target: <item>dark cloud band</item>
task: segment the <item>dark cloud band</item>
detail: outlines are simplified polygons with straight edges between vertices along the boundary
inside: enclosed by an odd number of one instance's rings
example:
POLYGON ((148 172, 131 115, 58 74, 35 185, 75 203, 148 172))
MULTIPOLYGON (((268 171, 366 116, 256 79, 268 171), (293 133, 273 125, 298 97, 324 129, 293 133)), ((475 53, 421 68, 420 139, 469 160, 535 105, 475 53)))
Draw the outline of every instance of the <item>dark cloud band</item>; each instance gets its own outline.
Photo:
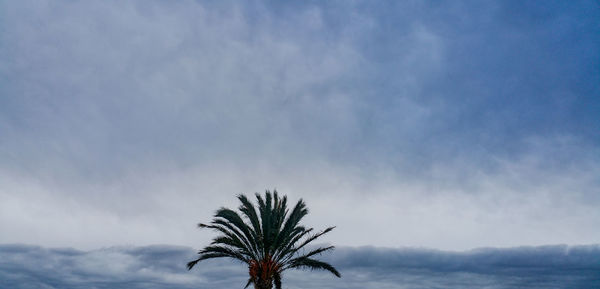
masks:
MULTIPOLYGON (((310 272, 311 278, 307 278, 306 272, 291 272, 284 276, 288 288, 518 288, 599 288, 600 281, 600 245, 585 246, 551 246, 508 248, 504 249, 487 248, 461 252, 453 252, 423 249, 390 249, 370 247, 355 248, 349 247, 340 248, 327 258, 339 268, 343 275, 342 280, 317 272, 310 272)), ((243 286, 246 272, 243 265, 220 260, 206 262, 193 271, 186 271, 185 263, 193 257, 195 252, 192 248, 171 246, 115 247, 89 251, 82 251, 71 249, 53 249, 22 245, 1 245, 0 250, 0 288, 110 288, 114 289, 125 288, 237 288, 243 286)))

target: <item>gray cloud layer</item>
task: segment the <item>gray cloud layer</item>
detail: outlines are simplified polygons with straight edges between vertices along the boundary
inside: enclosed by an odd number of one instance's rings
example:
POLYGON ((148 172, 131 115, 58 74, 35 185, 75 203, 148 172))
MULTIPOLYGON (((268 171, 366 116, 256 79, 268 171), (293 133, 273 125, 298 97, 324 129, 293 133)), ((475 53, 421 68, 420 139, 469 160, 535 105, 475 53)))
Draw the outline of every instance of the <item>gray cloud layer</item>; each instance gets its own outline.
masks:
MULTIPOLYGON (((451 252, 422 249, 387 249, 371 247, 355 248, 340 248, 326 258, 342 271, 343 277, 339 279, 321 272, 291 272, 283 276, 286 288, 593 288, 600 286, 600 278, 597 273, 600 269, 600 246, 560 246, 527 247, 500 249, 487 248, 463 252, 451 252)), ((21 245, 1 245, 0 250, 0 288, 114 288, 208 288, 215 289, 244 287, 246 274, 244 265, 215 260, 202 263, 194 271, 188 272, 184 264, 195 255, 191 248, 170 246, 118 247, 87 251, 68 249, 52 249, 21 245)))
POLYGON ((424 246, 448 249, 557 243, 580 244, 599 241, 600 213, 600 81, 600 9, 594 0, 569 4, 558 1, 485 3, 473 2, 402 2, 252 3, 185 1, 0 1, 0 232, 0 242, 17 243, 35 241, 45 245, 90 248, 120 244, 195 244, 194 223, 209 219, 214 209, 224 205, 235 206, 233 194, 276 188, 294 199, 304 197, 312 211, 307 221, 313 226, 338 225, 330 237, 336 245, 424 246))

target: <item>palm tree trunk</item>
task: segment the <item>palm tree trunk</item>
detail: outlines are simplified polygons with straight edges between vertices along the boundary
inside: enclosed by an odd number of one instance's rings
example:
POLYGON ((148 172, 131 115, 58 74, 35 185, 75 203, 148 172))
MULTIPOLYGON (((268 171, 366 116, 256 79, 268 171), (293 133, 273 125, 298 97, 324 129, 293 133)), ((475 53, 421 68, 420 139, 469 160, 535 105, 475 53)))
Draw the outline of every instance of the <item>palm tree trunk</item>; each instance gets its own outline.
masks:
POLYGON ((272 289, 272 280, 268 280, 260 279, 256 281, 254 285, 255 289, 272 289))

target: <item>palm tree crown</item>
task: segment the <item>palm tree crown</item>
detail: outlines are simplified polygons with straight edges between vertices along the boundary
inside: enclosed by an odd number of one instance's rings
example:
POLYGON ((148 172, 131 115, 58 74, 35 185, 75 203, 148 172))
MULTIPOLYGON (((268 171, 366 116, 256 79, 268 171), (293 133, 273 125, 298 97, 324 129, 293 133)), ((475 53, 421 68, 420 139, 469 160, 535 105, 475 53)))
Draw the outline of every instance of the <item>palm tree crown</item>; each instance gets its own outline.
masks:
POLYGON ((188 269, 192 269, 200 261, 213 258, 228 257, 247 263, 249 270, 249 278, 246 288, 252 283, 256 289, 271 289, 274 284, 276 289, 281 289, 281 275, 283 271, 293 268, 326 270, 340 278, 340 273, 330 264, 318 260, 313 257, 331 249, 335 246, 318 247, 311 250, 306 250, 305 246, 319 237, 331 231, 335 227, 330 227, 313 235, 313 228, 307 228, 299 224, 301 220, 309 212, 301 198, 291 211, 287 207, 287 196, 279 197, 277 192, 266 191, 264 199, 260 194, 256 193, 259 213, 245 195, 239 195, 241 216, 236 211, 226 208, 219 209, 210 224, 198 224, 199 227, 214 229, 220 233, 211 244, 198 252, 199 258, 187 264, 188 269))

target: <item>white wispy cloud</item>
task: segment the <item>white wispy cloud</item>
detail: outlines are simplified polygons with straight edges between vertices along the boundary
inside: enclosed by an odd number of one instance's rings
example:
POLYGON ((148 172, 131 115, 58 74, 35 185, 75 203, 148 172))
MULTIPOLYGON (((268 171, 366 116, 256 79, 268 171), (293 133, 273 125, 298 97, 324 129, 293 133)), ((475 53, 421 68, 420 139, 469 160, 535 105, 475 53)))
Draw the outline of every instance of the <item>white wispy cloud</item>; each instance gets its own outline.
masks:
POLYGON ((326 4, 262 4, 148 1, 110 2, 16 1, 2 3, 0 22, 0 184, 0 231, 0 242, 30 243, 87 248, 124 244, 168 243, 190 245, 210 239, 194 230, 195 222, 210 219, 213 210, 223 205, 236 206, 234 195, 276 188, 295 199, 304 197, 312 211, 307 220, 314 227, 338 225, 330 240, 341 245, 424 246, 448 249, 466 249, 481 246, 537 245, 547 243, 594 243, 599 239, 599 160, 596 116, 598 88, 593 81, 598 74, 598 43, 592 39, 597 10, 577 7, 466 4, 375 4, 338 2, 326 4))

